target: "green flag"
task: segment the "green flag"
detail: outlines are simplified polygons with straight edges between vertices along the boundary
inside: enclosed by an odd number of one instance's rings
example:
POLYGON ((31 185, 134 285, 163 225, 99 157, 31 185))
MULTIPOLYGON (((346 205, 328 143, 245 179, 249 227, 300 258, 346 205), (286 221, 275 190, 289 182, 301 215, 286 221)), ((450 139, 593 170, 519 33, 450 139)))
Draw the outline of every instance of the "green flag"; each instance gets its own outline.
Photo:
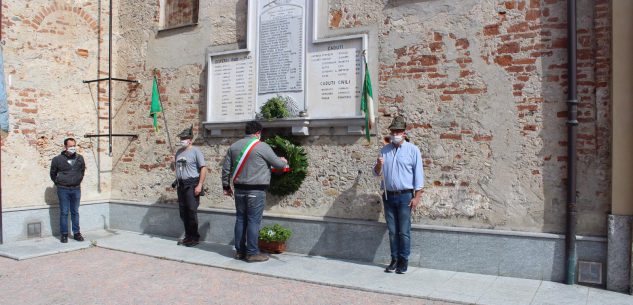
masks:
POLYGON ((162 109, 160 99, 160 95, 158 89, 158 84, 156 76, 154 76, 153 83, 152 94, 152 98, 150 110, 150 115, 153 119, 153 125, 156 132, 158 132, 158 122, 157 118, 159 112, 162 112, 162 109))
POLYGON ((360 103, 361 110, 365 115, 365 134, 368 141, 370 141, 370 131, 375 123, 374 106, 371 81, 367 62, 365 59, 365 75, 363 87, 361 97, 361 105, 360 103))

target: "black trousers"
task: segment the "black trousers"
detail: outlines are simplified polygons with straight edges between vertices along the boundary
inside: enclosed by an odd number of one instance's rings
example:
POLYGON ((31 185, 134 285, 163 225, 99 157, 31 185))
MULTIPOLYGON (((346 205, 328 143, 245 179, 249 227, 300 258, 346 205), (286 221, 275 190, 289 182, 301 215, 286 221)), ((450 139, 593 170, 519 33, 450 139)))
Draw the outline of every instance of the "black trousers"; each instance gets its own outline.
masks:
POLYGON ((199 196, 195 196, 195 188, 199 180, 198 178, 190 178, 192 179, 180 180, 178 182, 177 193, 178 197, 180 217, 183 222, 185 231, 185 238, 192 239, 197 241, 200 237, 198 230, 198 225, 197 210, 199 206, 199 196))

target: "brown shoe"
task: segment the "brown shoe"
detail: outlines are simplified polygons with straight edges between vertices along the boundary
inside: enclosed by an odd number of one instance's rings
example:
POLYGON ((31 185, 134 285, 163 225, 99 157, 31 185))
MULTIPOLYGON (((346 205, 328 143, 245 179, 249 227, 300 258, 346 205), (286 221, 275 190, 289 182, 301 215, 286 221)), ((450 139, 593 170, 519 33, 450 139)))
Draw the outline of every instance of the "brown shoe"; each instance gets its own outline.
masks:
POLYGON ((246 259, 246 255, 244 253, 236 252, 234 256, 234 259, 238 260, 242 260, 246 259))
POLYGON ((253 255, 247 255, 246 260, 248 262, 264 262, 268 260, 269 258, 267 255, 263 254, 259 253, 261 254, 253 255))

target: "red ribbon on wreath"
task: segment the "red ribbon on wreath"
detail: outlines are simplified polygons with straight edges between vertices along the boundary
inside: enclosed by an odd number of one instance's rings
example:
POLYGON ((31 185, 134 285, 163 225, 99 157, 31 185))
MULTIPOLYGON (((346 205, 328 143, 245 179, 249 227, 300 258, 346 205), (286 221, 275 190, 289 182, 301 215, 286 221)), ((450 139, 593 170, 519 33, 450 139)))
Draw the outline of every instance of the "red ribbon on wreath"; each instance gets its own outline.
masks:
POLYGON ((272 168, 271 167, 271 172, 274 173, 287 173, 293 170, 289 167, 286 167, 282 169, 272 168))

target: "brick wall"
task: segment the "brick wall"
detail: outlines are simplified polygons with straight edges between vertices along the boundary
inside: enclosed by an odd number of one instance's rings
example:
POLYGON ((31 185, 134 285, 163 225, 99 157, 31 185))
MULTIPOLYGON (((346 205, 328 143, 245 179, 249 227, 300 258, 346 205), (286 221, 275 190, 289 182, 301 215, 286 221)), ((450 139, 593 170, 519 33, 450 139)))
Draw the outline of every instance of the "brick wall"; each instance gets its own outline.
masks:
MULTIPOLYGON (((402 114, 408 118, 410 139, 423 151, 426 181, 423 205, 415 214, 415 223, 550 232, 561 232, 564 224, 566 159, 566 42, 565 1, 497 1, 487 0, 386 1, 330 0, 329 9, 330 35, 339 31, 366 32, 379 49, 369 55, 380 71, 372 77, 378 94, 379 125, 383 136, 393 115, 402 114)), ((139 84, 117 83, 113 90, 113 132, 139 134, 139 139, 115 138, 112 157, 104 155, 108 143, 81 138, 79 143, 90 164, 85 198, 105 197, 150 202, 174 202, 176 195, 169 186, 174 177, 169 168, 175 135, 192 123, 198 136, 205 116, 206 52, 209 48, 244 45, 246 14, 244 1, 210 0, 201 2, 199 26, 183 31, 157 32, 159 12, 158 2, 123 1, 116 7, 115 30, 115 76, 140 80, 139 84), (155 132, 148 117, 153 73, 157 69, 164 111, 159 120, 161 131, 155 132), (112 194, 104 192, 112 183, 112 194)), ((66 135, 80 136, 89 131, 107 131, 107 86, 84 85, 79 81, 104 76, 107 28, 97 28, 97 3, 87 1, 78 6, 37 1, 3 3, 3 37, 7 41, 5 71, 12 78, 9 93, 12 132, 3 144, 3 189, 16 189, 27 181, 37 186, 29 195, 11 191, 4 194, 5 201, 20 206, 42 201, 48 191, 47 165, 66 135)), ((610 202, 610 98, 609 94, 610 54, 609 1, 579 1, 578 37, 579 121, 579 233, 605 235, 605 217, 610 202)), ((382 214, 377 181, 369 172, 378 148, 361 138, 320 136, 300 139, 310 156, 310 172, 300 192, 285 198, 268 197, 267 211, 274 213, 377 220, 382 214)), ((229 144, 236 139, 198 139, 209 164, 208 186, 212 195, 202 198, 202 206, 232 209, 231 199, 221 196, 219 165, 229 144)), ((106 11, 101 11, 102 22, 107 20, 106 11)))
MULTIPOLYGON (((56 203, 57 199, 48 174, 51 159, 62 151, 64 138, 74 137, 78 140, 79 152, 84 155, 88 168, 84 184, 83 199, 96 200, 108 197, 109 173, 99 173, 96 164, 101 161, 102 170, 109 169, 109 162, 102 160, 103 144, 96 140, 83 137, 87 133, 95 133, 99 130, 106 131, 108 127, 101 118, 103 110, 107 106, 103 96, 105 86, 87 85, 81 81, 97 78, 99 69, 103 70, 107 57, 103 56, 103 43, 97 38, 105 32, 98 25, 97 2, 85 1, 78 3, 43 1, 5 1, 3 5, 2 24, 2 36, 5 43, 4 48, 5 71, 10 119, 9 134, 2 144, 3 207, 13 207, 56 203)), ((102 18, 107 16, 107 12, 102 12, 102 18)))
MULTIPOLYGON (((409 132, 415 142, 422 147, 428 180, 424 208, 416 213, 421 223, 464 224, 559 232, 564 228, 566 157, 566 0, 526 1, 439 1, 382 5, 373 1, 366 10, 357 1, 330 1, 330 28, 351 28, 378 25, 380 38, 379 111, 385 126, 393 114, 403 114, 412 121, 409 132)), ((608 1, 579 1, 578 36, 578 62, 579 130, 578 134, 580 231, 604 235, 606 214, 609 208, 610 173, 610 104, 609 87, 610 21, 608 1)))

